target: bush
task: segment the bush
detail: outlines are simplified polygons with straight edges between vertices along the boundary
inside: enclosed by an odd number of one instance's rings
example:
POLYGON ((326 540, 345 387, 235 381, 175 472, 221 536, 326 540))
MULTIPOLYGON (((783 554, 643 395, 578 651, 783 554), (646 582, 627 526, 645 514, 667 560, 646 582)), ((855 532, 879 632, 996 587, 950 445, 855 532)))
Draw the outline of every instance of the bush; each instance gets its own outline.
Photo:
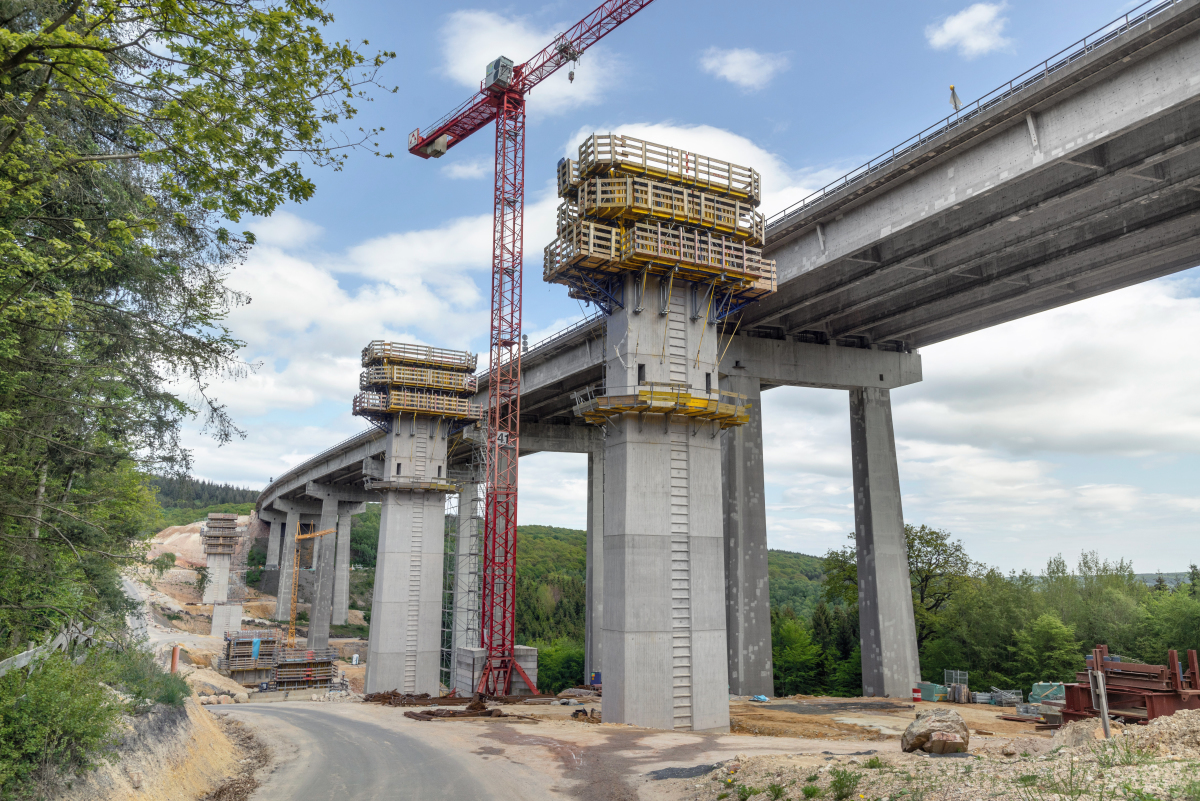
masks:
POLYGON ((190 689, 181 676, 167 672, 155 660, 150 652, 138 649, 129 649, 109 655, 111 682, 133 699, 133 712, 141 711, 156 703, 181 706, 190 694, 190 689))
POLYGON ((563 638, 550 643, 542 642, 533 644, 538 650, 538 675, 537 682, 539 691, 548 694, 556 694, 566 688, 583 684, 584 650, 582 644, 563 638))
POLYGON ((111 755, 123 706, 117 696, 102 683, 113 671, 106 654, 94 651, 82 664, 76 665, 63 654, 54 654, 39 662, 31 674, 25 669, 12 670, 0 679, 0 789, 5 797, 28 795, 38 780, 67 769, 87 769, 111 755))
POLYGON ((840 768, 831 768, 829 791, 837 801, 842 801, 851 797, 861 780, 862 775, 856 772, 840 768))

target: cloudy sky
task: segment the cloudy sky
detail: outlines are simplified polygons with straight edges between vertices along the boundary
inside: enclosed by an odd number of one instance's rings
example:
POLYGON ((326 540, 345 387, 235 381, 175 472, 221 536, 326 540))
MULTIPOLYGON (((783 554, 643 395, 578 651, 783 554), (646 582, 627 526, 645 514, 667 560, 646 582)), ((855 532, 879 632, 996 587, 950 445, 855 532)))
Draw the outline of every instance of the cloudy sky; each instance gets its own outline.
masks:
MULTIPOLYGON (((436 162, 406 155, 406 133, 438 118, 477 89, 487 61, 502 54, 522 62, 595 5, 595 0, 479 5, 455 0, 426 4, 358 0, 331 4, 339 19, 329 34, 399 53, 381 77, 400 90, 364 107, 360 122, 386 127, 383 143, 394 159, 356 158, 343 172, 318 174, 316 198, 249 225, 261 242, 231 281, 254 298, 228 320, 258 370, 248 379, 216 387, 248 436, 221 449, 190 428, 197 476, 257 487, 288 467, 362 429, 349 412, 362 345, 377 337, 482 351, 486 345, 493 136, 486 129, 436 162)), ((525 328, 532 342, 578 319, 583 311, 561 288, 540 282, 541 249, 554 237, 554 164, 591 131, 621 131, 754 166, 764 175, 764 212, 776 211, 948 114, 950 83, 967 103, 1134 7, 1116 0, 1053 0, 966 4, 958 0, 851 0, 822 4, 756 0, 731 5, 710 0, 659 0, 584 56, 572 85, 560 74, 530 95, 527 164, 525 328)), ((1130 558, 1139 571, 1176 571, 1199 559, 1196 522, 1200 508, 1200 378, 1191 349, 1200 336, 1200 276, 1192 271, 924 349, 924 383, 893 393, 906 519, 948 529, 965 540, 973 557, 1004 568, 1040 570, 1049 556, 1096 548, 1107 558, 1130 558)), ((764 395, 770 546, 818 554, 843 543, 853 526, 847 400, 843 392, 780 388, 764 395)), ((583 527, 585 456, 541 455, 522 460, 521 522, 583 527)))

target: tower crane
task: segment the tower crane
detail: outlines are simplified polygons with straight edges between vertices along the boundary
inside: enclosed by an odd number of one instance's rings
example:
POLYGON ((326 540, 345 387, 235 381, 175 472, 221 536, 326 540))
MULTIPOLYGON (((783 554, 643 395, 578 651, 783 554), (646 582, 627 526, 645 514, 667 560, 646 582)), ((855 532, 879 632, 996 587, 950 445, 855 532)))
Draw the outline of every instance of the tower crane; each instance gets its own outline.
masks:
POLYGON ((409 152, 422 158, 439 157, 478 130, 495 120, 495 167, 489 387, 486 453, 486 495, 481 603, 481 645, 487 652, 477 691, 491 695, 509 695, 514 669, 536 694, 536 689, 514 658, 515 630, 515 569, 519 436, 519 412, 525 132, 525 97, 532 89, 567 64, 575 62, 590 47, 654 0, 607 0, 520 66, 502 56, 489 64, 479 92, 424 131, 415 129, 408 138, 409 152))

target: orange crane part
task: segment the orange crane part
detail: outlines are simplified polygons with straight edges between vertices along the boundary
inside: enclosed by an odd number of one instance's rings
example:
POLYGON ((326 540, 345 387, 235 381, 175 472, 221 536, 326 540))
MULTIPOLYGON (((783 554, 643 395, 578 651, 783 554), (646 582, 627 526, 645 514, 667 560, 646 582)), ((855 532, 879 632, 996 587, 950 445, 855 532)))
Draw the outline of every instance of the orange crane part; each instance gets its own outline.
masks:
POLYGON ((297 523, 296 549, 293 558, 293 572, 291 590, 290 619, 289 630, 286 643, 286 647, 290 649, 296 648, 296 629, 298 586, 298 578, 300 555, 300 541, 312 539, 335 533, 337 529, 330 529, 304 534, 300 534, 300 524, 297 523))

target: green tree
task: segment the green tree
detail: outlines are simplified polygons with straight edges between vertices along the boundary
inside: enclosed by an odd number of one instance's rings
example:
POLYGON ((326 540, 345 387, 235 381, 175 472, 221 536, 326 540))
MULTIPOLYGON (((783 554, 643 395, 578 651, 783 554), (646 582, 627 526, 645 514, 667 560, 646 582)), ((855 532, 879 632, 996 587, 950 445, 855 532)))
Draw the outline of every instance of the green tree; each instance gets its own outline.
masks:
POLYGON ((784 614, 774 614, 772 630, 772 656, 775 694, 780 697, 798 694, 811 694, 817 691, 823 678, 819 673, 821 666, 821 649, 813 642, 810 634, 800 623, 793 612, 788 608, 784 614))
POLYGON ((1035 682, 1048 681, 1070 682, 1075 680, 1077 671, 1083 667, 1082 652, 1082 643, 1075 639, 1074 629, 1066 625, 1054 614, 1046 613, 1041 615, 1024 629, 1014 632, 1013 660, 1017 668, 1016 680, 1023 686, 1028 686, 1035 682))
POLYGON ((1189 594, 1193 597, 1200 596, 1200 570, 1195 563, 1189 564, 1189 594))

